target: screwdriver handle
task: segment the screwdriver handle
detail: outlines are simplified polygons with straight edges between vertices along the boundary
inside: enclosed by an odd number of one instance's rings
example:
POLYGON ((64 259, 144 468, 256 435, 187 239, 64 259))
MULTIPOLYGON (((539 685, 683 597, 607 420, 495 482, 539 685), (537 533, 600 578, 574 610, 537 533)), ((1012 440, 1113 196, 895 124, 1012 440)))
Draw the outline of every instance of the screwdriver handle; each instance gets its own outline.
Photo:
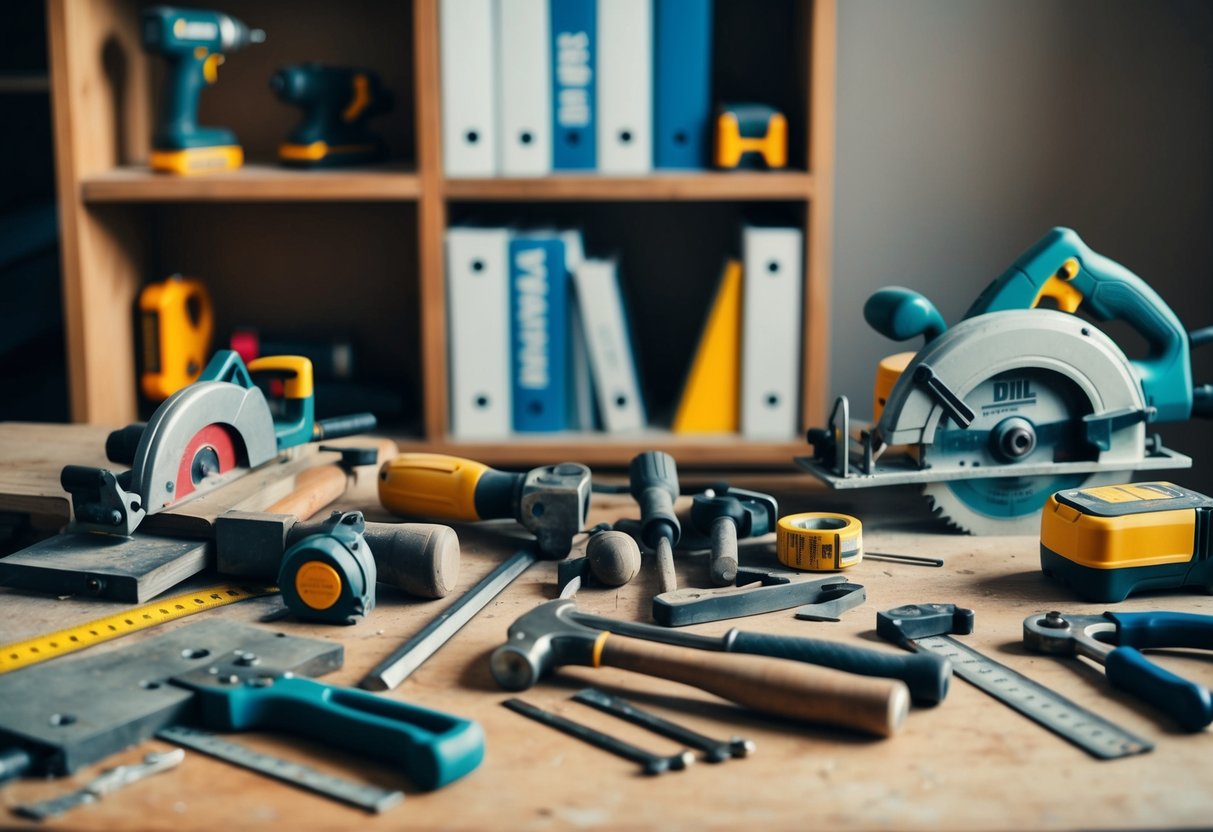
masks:
POLYGON ((364 538, 371 547, 378 572, 378 580, 397 587, 414 596, 433 599, 444 597, 457 586, 460 569, 460 544, 456 533, 450 526, 421 523, 373 523, 366 523, 364 538))
POLYGON ((861 675, 899 679, 907 685, 915 703, 934 704, 941 702, 948 692, 952 669, 950 660, 933 653, 895 654, 819 639, 732 630, 723 638, 728 652, 760 655, 810 663, 861 675))
POLYGON ((744 706, 773 715, 819 724, 843 727, 883 737, 890 736, 898 730, 908 712, 910 699, 906 685, 900 681, 862 677, 824 668, 754 656, 717 654, 609 635, 603 644, 599 664, 622 668, 691 685, 744 706))
POLYGON ((646 451, 633 458, 629 466, 630 492, 639 505, 641 514, 640 527, 641 541, 651 549, 656 549, 658 539, 665 538, 672 546, 677 544, 681 533, 680 523, 674 511, 674 502, 680 494, 676 463, 671 455, 658 451, 646 451))
POLYGON ((426 453, 403 453, 384 463, 380 468, 378 488, 380 502, 388 511, 401 516, 451 520, 473 521, 489 519, 516 519, 519 511, 519 497, 525 474, 502 472, 475 461, 452 456, 426 453))
POLYGON ((738 542, 737 525, 731 517, 718 517, 711 526, 711 542, 710 577, 712 584, 716 586, 728 586, 733 584, 737 576, 738 566, 738 542))

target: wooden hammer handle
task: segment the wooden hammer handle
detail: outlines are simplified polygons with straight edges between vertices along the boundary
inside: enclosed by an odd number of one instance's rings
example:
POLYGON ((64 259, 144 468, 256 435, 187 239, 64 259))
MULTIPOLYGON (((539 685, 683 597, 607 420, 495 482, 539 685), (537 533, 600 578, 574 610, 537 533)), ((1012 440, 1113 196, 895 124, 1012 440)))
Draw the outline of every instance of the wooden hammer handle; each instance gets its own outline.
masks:
MULTIPOLYGON (((264 510, 268 513, 287 514, 302 520, 309 519, 325 507, 341 498, 349 488, 353 475, 339 464, 332 463, 307 469, 295 476, 294 491, 264 510)), ((396 455, 397 445, 389 439, 366 437, 365 445, 377 448, 379 463, 396 455)))
POLYGON ((880 736, 890 736, 898 730, 908 711, 910 699, 908 689, 902 681, 862 676, 787 660, 737 654, 716 653, 666 645, 612 635, 606 638, 599 663, 688 684, 758 711, 812 723, 844 727, 880 736))

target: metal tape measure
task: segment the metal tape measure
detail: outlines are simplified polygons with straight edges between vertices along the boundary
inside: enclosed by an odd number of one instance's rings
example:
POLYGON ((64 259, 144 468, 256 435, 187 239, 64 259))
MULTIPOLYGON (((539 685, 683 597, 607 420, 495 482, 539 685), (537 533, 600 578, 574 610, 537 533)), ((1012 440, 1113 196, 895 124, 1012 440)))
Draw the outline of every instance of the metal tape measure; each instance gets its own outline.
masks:
POLYGON ((252 598, 278 593, 277 587, 269 586, 220 585, 194 592, 171 597, 82 624, 0 647, 0 674, 5 673, 48 660, 141 630, 206 610, 252 598))
POLYGON ((169 726, 155 733, 157 738, 183 746, 290 784, 371 812, 381 812, 403 800, 405 795, 400 790, 389 790, 370 783, 357 782, 252 749, 206 730, 182 726, 169 726))
POLYGON ((785 566, 806 571, 835 571, 856 565, 863 559, 862 523, 851 515, 822 512, 810 512, 781 517, 777 523, 776 552, 778 560, 785 566))
POLYGON ((916 651, 937 653, 951 660, 954 673, 1000 701, 1100 759, 1111 759, 1146 752, 1153 748, 1153 744, 1143 739, 949 636, 941 635, 916 639, 914 643, 916 651))

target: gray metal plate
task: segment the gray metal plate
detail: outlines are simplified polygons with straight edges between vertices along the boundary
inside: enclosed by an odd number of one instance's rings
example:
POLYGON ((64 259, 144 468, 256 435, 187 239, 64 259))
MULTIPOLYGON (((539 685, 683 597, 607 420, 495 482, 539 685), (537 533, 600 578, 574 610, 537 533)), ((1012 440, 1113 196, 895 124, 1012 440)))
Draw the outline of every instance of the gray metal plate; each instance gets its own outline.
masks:
POLYGON ((793 457, 796 464, 832 488, 839 490, 967 479, 985 479, 1007 477, 1057 476, 1069 474, 1103 473, 1122 470, 1127 478, 1133 471, 1160 470, 1189 468, 1193 464, 1190 457, 1160 446, 1155 452, 1129 464, 1092 461, 1062 462, 1048 462, 981 467, 958 467, 937 465, 921 469, 910 458, 877 459, 873 474, 865 474, 856 466, 862 461, 852 456, 849 476, 843 478, 810 456, 793 457))
POLYGON ((124 648, 90 656, 57 660, 0 676, 0 749, 18 744, 34 756, 36 770, 57 775, 66 774, 150 737, 162 727, 188 719, 194 691, 171 684, 174 677, 206 667, 237 652, 252 652, 262 659, 258 667, 265 673, 292 671, 298 675, 317 676, 342 666, 342 646, 334 643, 279 634, 271 630, 230 621, 212 620, 195 623, 124 648))
POLYGON ((189 540, 139 533, 132 538, 92 533, 68 533, 55 536, 0 559, 0 585, 62 595, 85 595, 141 604, 208 567, 212 560, 213 544, 207 541, 189 540))

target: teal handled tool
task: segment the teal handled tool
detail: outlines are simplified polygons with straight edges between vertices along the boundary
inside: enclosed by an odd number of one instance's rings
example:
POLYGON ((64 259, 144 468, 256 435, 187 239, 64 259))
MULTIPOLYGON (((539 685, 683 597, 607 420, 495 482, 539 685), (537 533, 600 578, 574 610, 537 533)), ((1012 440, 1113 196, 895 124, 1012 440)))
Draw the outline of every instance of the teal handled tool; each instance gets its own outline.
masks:
POLYGON ((1048 297, 1064 312, 1082 311, 1098 321, 1122 320, 1145 339, 1149 353, 1143 358, 1129 360, 1140 380, 1148 405, 1156 410, 1155 421, 1187 420, 1192 414, 1193 396, 1188 333, 1170 307, 1145 281, 1124 266, 1091 250, 1071 228, 1055 227, 1017 259, 1008 270, 985 289, 966 314, 966 318, 1003 310, 1036 308, 1048 297))
POLYGON ((281 101, 303 108, 303 120, 291 130, 286 141, 279 146, 279 159, 285 165, 295 167, 330 167, 379 161, 387 156, 386 143, 367 128, 367 119, 390 111, 393 101, 391 94, 385 90, 378 75, 366 69, 331 66, 310 62, 282 68, 271 77, 270 88, 281 101))
POLYGON ((1031 615, 1023 621, 1023 642, 1028 647, 1041 653, 1085 656, 1103 665, 1108 679, 1113 686, 1129 692, 1164 712, 1186 731, 1200 731, 1213 721, 1213 699, 1208 688, 1179 676, 1146 659, 1140 650, 1163 647, 1213 649, 1213 616, 1175 612, 1105 613, 1101 615, 1070 615, 1054 611, 1043 615, 1031 615))
POLYGON ((155 6, 144 10, 142 20, 143 45, 148 52, 162 56, 168 61, 169 70, 165 79, 161 110, 153 136, 153 148, 150 163, 153 170, 186 175, 239 168, 243 163, 243 151, 234 133, 227 128, 198 126, 197 118, 201 90, 217 81, 218 67, 225 61, 224 54, 265 40, 265 31, 250 28, 231 16, 213 10, 155 6))
POLYGON ((165 399, 147 423, 135 423, 110 434, 105 447, 109 461, 131 465, 131 470, 118 474, 92 467, 66 466, 60 482, 72 496, 75 531, 130 536, 145 517, 210 491, 276 458, 281 451, 305 443, 363 433, 376 427, 375 417, 367 412, 317 421, 314 416, 314 389, 311 362, 301 356, 266 356, 245 365, 236 352, 224 349, 215 353, 198 380, 165 399), (273 389, 268 397, 260 385, 273 389))
POLYGON ((881 289, 866 302, 863 316, 877 333, 893 340, 925 339, 920 349, 887 356, 878 365, 874 394, 876 424, 854 438, 846 397, 838 398, 827 426, 808 431, 813 457, 799 457, 796 462, 835 489, 920 483, 936 514, 959 529, 980 534, 1036 534, 1041 510, 1052 493, 1128 481, 1132 472, 1189 467, 1192 459, 1166 448, 1153 432, 1153 424, 1213 416, 1213 385, 1193 386, 1190 350, 1213 341, 1213 327, 1188 332, 1158 293, 1127 268, 1092 251, 1073 230, 1055 227, 988 285, 961 321, 949 328, 933 304, 919 293, 898 286, 881 289), (1125 325, 1146 341, 1146 356, 1130 358, 1111 330, 1101 330, 1104 321, 1125 325))
POLYGON ((210 619, 110 652, 43 664, 0 677, 0 781, 24 774, 65 775, 148 738, 169 725, 186 724, 219 731, 274 730, 300 735, 398 767, 420 789, 437 789, 475 770, 485 754, 482 728, 472 721, 362 691, 323 684, 306 677, 334 671, 342 665, 342 646, 329 641, 298 637, 231 621, 210 619))

